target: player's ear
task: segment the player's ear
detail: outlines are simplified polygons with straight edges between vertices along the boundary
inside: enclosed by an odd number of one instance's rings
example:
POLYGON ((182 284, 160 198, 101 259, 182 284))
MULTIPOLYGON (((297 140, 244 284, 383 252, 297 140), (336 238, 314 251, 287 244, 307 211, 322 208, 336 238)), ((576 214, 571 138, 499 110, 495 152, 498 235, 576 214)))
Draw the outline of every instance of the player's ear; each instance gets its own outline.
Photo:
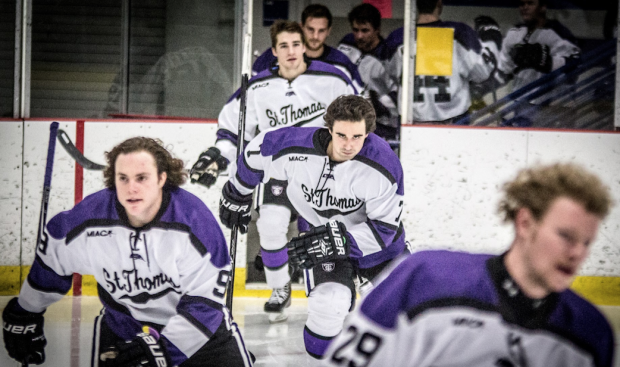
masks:
POLYGON ((532 229, 536 221, 530 209, 523 207, 518 209, 514 220, 515 226, 515 230, 517 237, 528 237, 528 235, 532 229))
POLYGON ((276 56, 277 58, 276 49, 273 47, 271 48, 273 56, 276 56))
POLYGON ((167 179, 167 174, 166 172, 162 172, 159 176, 158 184, 159 188, 162 188, 164 186, 167 179))

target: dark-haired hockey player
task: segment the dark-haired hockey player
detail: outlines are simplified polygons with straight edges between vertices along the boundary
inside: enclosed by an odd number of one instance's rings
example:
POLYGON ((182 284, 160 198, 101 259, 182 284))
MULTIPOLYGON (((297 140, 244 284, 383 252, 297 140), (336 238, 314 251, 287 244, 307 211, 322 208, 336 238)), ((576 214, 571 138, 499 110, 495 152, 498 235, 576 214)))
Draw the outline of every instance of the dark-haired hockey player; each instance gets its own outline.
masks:
MULTIPOLYGON (((339 70, 333 66, 319 61, 311 61, 304 58, 304 34, 298 22, 279 20, 270 27, 273 54, 277 56, 278 64, 261 72, 250 80, 248 85, 245 140, 249 141, 255 137, 258 132, 290 126, 324 126, 323 116, 327 107, 337 96, 355 94, 356 90, 349 79, 339 70)), ((264 264, 267 283, 273 290, 271 297, 265 305, 265 311, 274 314, 281 313, 285 307, 289 307, 291 293, 288 257, 286 248, 288 227, 293 209, 286 196, 286 182, 275 178, 260 185, 256 194, 259 213, 259 218, 256 224, 260 237, 262 259, 264 264)), ((192 182, 198 182, 208 187, 215 182, 218 172, 226 168, 228 163, 236 159, 237 132, 239 111, 239 92, 238 90, 224 107, 219 116, 216 146, 202 153, 191 172, 192 182), (208 168, 214 164, 218 166, 216 171, 208 168)), ((247 232, 247 226, 240 227, 241 233, 247 232)), ((277 315, 273 320, 278 321, 283 320, 277 315)))
POLYGON ((58 214, 47 223, 42 241, 37 248, 35 260, 18 298, 13 298, 3 312, 4 342, 10 356, 23 363, 42 364, 45 359, 44 313, 49 305, 61 299, 71 289, 73 273, 94 275, 103 309, 96 320, 92 362, 94 366, 134 366, 155 367, 178 366, 252 366, 251 362, 238 329, 224 303, 224 293, 230 270, 230 260, 224 236, 217 222, 207 207, 198 198, 179 187, 186 179, 182 161, 172 157, 160 142, 149 138, 138 137, 126 140, 107 153, 107 167, 104 172, 106 188, 87 197, 72 209, 58 214))
POLYGON ((574 164, 555 164, 524 169, 510 182, 504 185, 504 196, 498 208, 506 221, 513 223, 515 236, 507 252, 499 256, 445 251, 424 251, 413 254, 402 262, 362 300, 361 305, 349 316, 341 334, 331 343, 323 366, 349 366, 353 365, 402 367, 417 366, 524 366, 611 367, 614 350, 613 331, 603 315, 591 304, 568 289, 595 240, 600 222, 608 214, 611 203, 609 191, 596 176, 574 164))
MULTIPOLYGON (((361 92, 363 83, 358 72, 357 66, 350 61, 348 57, 338 50, 325 44, 325 40, 329 36, 332 26, 332 15, 328 8, 321 4, 309 4, 303 11, 301 17, 301 25, 305 38, 305 44, 306 48, 305 53, 306 58, 311 61, 315 60, 331 64, 343 72, 350 79, 357 90, 361 92)), ((252 67, 252 74, 254 75, 277 64, 277 58, 273 53, 270 47, 257 58, 252 67)))
POLYGON ((404 228, 400 220, 403 208, 403 171, 399 160, 387 143, 372 132, 375 126, 375 112, 370 102, 360 96, 340 96, 328 107, 325 117, 327 128, 285 128, 261 133, 251 141, 237 162, 237 173, 224 186, 220 217, 223 224, 244 226, 250 221, 245 208, 252 199, 253 188, 271 179, 287 182, 286 192, 293 207, 312 227, 288 244, 292 262, 300 264, 303 269, 308 299, 308 317, 304 331, 304 341, 307 352, 313 357, 320 358, 332 338, 340 332, 344 318, 352 308, 356 294, 354 283, 355 275, 371 280, 393 259, 406 251, 404 228))

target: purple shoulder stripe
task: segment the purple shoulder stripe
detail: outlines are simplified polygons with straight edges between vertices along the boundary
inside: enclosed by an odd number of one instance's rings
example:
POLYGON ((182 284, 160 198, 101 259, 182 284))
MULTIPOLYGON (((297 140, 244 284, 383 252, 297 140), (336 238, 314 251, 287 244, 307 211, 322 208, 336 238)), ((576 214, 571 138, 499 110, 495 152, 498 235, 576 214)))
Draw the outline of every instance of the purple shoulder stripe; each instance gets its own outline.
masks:
POLYGON ((277 59, 273 54, 271 48, 269 47, 256 59, 252 67, 252 71, 257 74, 266 69, 270 68, 271 66, 277 59))
POLYGON ((261 155, 266 156, 272 156, 285 149, 294 147, 309 148, 314 148, 313 141, 314 134, 320 127, 283 127, 266 133, 261 148, 261 155))

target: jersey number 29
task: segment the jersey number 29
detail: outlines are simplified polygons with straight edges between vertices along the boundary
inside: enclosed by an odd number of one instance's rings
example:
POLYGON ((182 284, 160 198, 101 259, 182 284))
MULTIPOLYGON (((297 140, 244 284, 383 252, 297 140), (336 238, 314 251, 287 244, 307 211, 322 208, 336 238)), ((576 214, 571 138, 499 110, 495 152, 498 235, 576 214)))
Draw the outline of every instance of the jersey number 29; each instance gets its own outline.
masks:
POLYGON ((350 335, 343 344, 336 349, 331 359, 334 364, 352 367, 362 367, 367 366, 375 352, 378 350, 382 343, 382 339, 373 333, 367 332, 360 333, 355 326, 350 326, 345 332, 350 335), (347 348, 350 344, 354 348, 347 348))

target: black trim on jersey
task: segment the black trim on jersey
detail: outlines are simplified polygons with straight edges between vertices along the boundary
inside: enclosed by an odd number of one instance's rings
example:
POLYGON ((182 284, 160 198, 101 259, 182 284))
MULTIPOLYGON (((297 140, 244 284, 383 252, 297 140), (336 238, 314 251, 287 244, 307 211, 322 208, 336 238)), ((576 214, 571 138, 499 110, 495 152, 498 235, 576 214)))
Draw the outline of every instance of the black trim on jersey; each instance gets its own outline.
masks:
POLYGON ((377 171, 381 173, 383 175, 389 180, 391 184, 393 184, 397 183, 397 182, 395 178, 390 171, 378 163, 366 157, 362 156, 358 154, 354 157, 351 159, 358 161, 367 165, 373 168, 377 171))
POLYGON ((301 127, 315 120, 316 119, 325 115, 325 112, 324 112, 319 115, 317 115, 308 120, 301 121, 289 126, 297 127, 301 127))
POLYGON ((26 280, 31 287, 36 290, 41 292, 48 293, 53 293, 57 294, 64 295, 70 290, 71 286, 72 279, 72 275, 63 276, 56 273, 53 269, 46 265, 37 254, 35 257, 35 262, 39 264, 45 271, 50 272, 57 275, 61 280, 64 284, 68 284, 67 290, 59 289, 55 289, 45 288, 42 286, 31 281, 30 273, 26 280))
POLYGON ((372 224, 372 220, 371 219, 367 219, 366 223, 369 228, 375 239, 375 240, 382 250, 386 248, 386 245, 381 237, 372 224))
MULTIPOLYGON (((344 78, 340 75, 333 73, 325 71, 317 70, 309 70, 309 69, 303 74, 311 75, 326 76, 330 76, 338 78, 346 84, 350 83, 344 78)), ((332 65, 334 68, 336 67, 332 65)))
POLYGON ((297 154, 322 156, 321 152, 317 152, 317 150, 313 148, 302 147, 298 146, 293 146, 282 149, 274 155, 272 157, 272 161, 274 161, 287 155, 292 154, 297 154))
POLYGON ((81 223, 77 226, 67 233, 65 240, 65 244, 69 245, 71 241, 72 241, 84 232, 87 228, 94 227, 105 227, 116 226, 127 227, 126 223, 118 219, 110 219, 96 218, 94 219, 89 219, 81 223))
MULTIPOLYGON (((213 332, 207 328, 204 324, 194 317, 189 311, 182 309, 178 310, 178 314, 185 318, 189 322, 209 338, 213 336, 215 332, 213 332)), ((189 300, 189 303, 194 304, 203 304, 211 308, 222 312, 222 305, 211 300, 207 298, 195 296, 184 295, 181 301, 189 300)))
POLYGON ((410 321, 422 313, 430 309, 457 307, 466 307, 488 312, 499 313, 498 308, 492 304, 471 298, 463 297, 451 297, 447 298, 440 298, 424 302, 408 310, 407 315, 410 321))
POLYGON ((163 229, 168 230, 168 229, 175 230, 186 233, 189 235, 191 243, 201 256, 202 257, 206 256, 207 252, 208 252, 206 247, 195 235, 192 231, 190 226, 182 223, 176 222, 159 222, 155 224, 154 223, 153 228, 159 228, 163 229))
POLYGON ((378 223, 383 226, 394 231, 398 231, 400 226, 398 225, 392 225, 388 223, 378 220, 372 220, 372 222, 374 222, 378 223))
POLYGON ((345 216, 353 213, 361 209, 363 205, 360 205, 360 206, 350 211, 341 211, 336 209, 320 210, 313 208, 314 212, 318 215, 325 218, 330 218, 337 215, 341 215, 345 216))
POLYGON ((133 318, 129 309, 125 306, 119 303, 97 282, 97 288, 99 297, 105 308, 109 308, 123 314, 133 318))
POLYGON ((169 287, 155 294, 151 294, 147 292, 143 292, 139 294, 134 296, 124 295, 118 298, 123 299, 128 299, 132 302, 138 304, 144 304, 151 300, 158 299, 163 297, 169 293, 174 292, 179 294, 183 293, 171 287, 169 287))

